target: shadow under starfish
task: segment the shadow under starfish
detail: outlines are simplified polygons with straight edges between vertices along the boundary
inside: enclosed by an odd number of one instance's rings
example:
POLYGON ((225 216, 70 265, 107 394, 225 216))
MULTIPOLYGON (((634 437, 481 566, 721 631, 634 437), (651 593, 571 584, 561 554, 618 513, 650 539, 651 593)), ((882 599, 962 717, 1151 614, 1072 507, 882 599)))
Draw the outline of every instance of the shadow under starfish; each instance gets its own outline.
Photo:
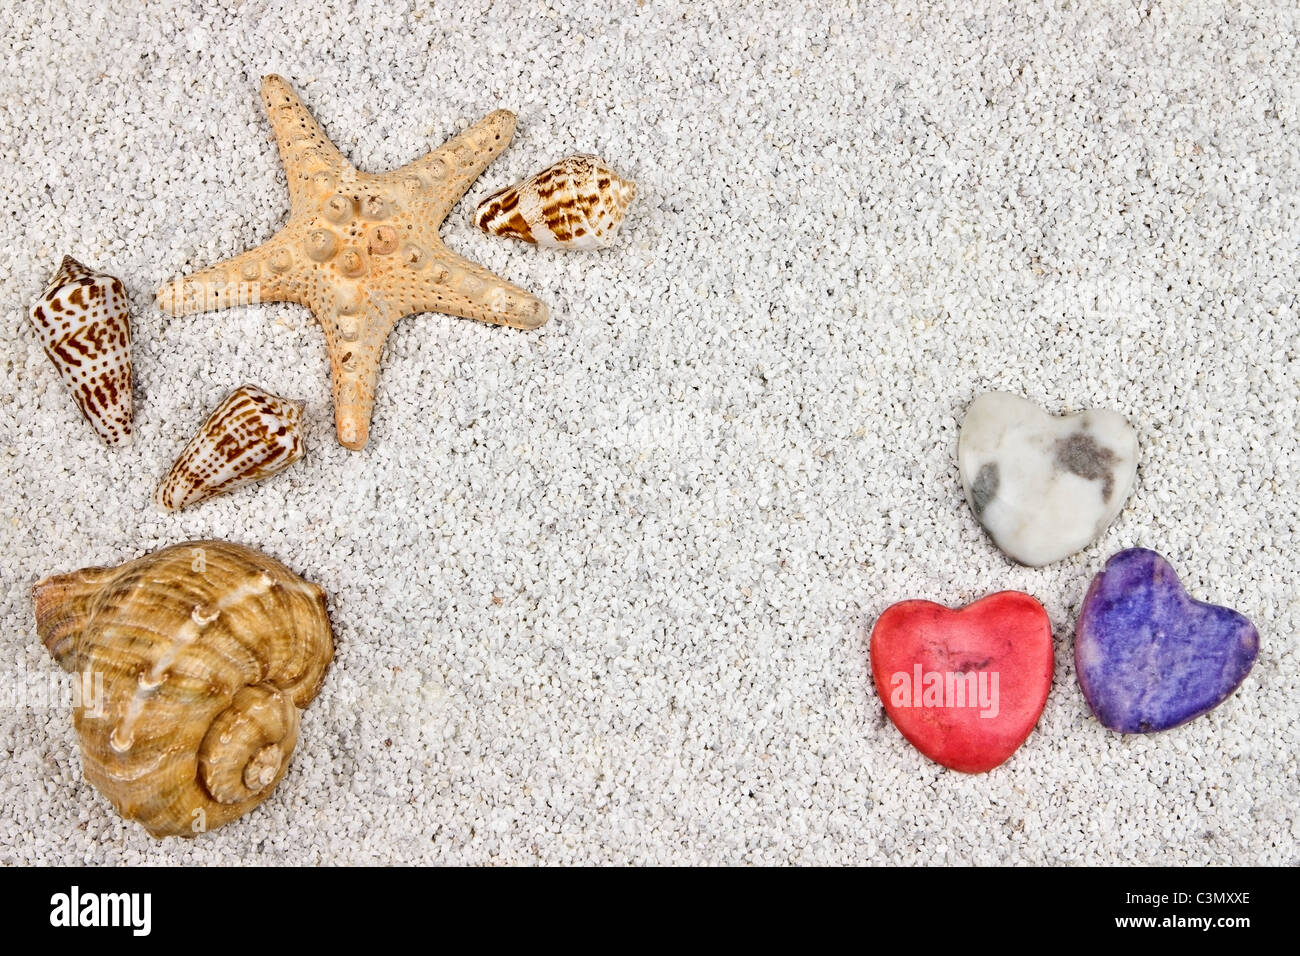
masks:
POLYGON ((261 95, 277 141, 290 195, 290 219, 271 239, 256 248, 163 286, 156 295, 159 307, 176 316, 262 302, 293 302, 309 307, 323 328, 330 359, 338 440, 346 447, 360 450, 367 442, 381 357, 388 334, 400 317, 435 311, 521 329, 537 329, 550 317, 546 304, 475 263, 448 250, 438 232, 447 215, 489 163, 505 149, 515 131, 515 114, 499 109, 421 159, 382 175, 359 172, 344 158, 283 78, 272 74, 263 79, 261 95))

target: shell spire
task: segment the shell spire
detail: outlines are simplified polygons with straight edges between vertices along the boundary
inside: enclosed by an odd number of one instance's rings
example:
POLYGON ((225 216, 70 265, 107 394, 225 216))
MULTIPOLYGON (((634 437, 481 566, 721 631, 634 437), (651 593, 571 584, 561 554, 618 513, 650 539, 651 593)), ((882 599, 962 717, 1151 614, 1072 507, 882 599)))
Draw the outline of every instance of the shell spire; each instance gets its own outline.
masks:
POLYGON ((474 218, 479 228, 489 234, 519 239, 539 246, 580 250, 592 250, 610 246, 617 235, 628 207, 636 195, 636 183, 622 178, 597 156, 581 154, 565 158, 524 181, 495 192, 481 202, 474 218))
POLYGON ((125 442, 131 436, 133 412, 129 301, 121 280, 93 270, 67 255, 42 295, 33 305, 28 316, 42 346, 88 423, 105 443, 111 446, 125 442))
POLYGON ((195 541, 166 548, 114 568, 92 568, 48 578, 33 587, 37 634, 65 669, 81 672, 83 692, 74 696, 74 723, 80 742, 85 776, 125 818, 139 821, 153 836, 193 836, 242 816, 268 796, 285 772, 298 735, 299 712, 317 695, 333 656, 333 643, 325 593, 265 554, 225 541, 195 541))
POLYGON ((156 492, 156 502, 166 510, 177 510, 276 474, 300 459, 305 451, 300 428, 304 402, 285 399, 247 383, 232 391, 208 417, 178 457, 156 492))

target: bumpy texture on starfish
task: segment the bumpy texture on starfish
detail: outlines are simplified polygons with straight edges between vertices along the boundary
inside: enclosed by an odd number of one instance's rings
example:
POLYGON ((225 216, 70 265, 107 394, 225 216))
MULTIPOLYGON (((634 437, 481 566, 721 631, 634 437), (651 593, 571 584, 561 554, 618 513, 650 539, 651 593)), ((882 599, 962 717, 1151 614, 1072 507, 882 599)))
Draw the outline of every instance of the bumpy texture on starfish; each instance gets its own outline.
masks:
POLYGON ((537 328, 548 320, 548 309, 541 301, 446 248, 438 232, 443 220, 482 171, 508 144, 516 127, 514 114, 499 109, 424 157, 394 171, 377 175, 360 172, 345 160, 283 78, 271 74, 262 80, 262 99, 277 140, 290 194, 290 217, 285 226, 263 245, 162 287, 156 296, 160 308, 177 316, 259 302, 288 301, 308 306, 323 327, 330 358, 338 439, 347 447, 360 450, 367 442, 380 361, 386 338, 398 319, 414 313, 439 312, 524 329, 537 328))

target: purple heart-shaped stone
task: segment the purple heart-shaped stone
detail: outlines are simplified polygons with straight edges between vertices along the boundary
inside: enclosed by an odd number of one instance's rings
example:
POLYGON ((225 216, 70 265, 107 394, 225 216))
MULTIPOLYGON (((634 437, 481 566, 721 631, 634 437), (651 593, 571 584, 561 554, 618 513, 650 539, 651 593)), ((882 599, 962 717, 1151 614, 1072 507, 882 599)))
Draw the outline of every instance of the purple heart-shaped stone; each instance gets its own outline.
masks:
POLYGON ((1075 657, 1077 676, 1086 700, 1099 721, 1108 728, 1125 733, 1154 732, 1176 727, 1209 711, 1231 695, 1250 671, 1258 652, 1259 634, 1247 618, 1231 609, 1197 601, 1188 596, 1171 564, 1153 550, 1134 548, 1114 554, 1093 581, 1083 601, 1076 628, 1075 657))

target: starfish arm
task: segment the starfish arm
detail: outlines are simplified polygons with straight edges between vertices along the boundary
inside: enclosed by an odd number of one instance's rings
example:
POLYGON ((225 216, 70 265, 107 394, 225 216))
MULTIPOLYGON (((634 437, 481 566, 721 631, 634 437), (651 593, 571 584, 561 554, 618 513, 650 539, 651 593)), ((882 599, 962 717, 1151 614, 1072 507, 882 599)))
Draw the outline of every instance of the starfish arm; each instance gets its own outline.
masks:
POLYGON ((423 157, 401 168, 394 175, 417 179, 421 185, 420 194, 435 222, 441 222, 492 160, 504 150, 512 138, 516 124, 516 115, 507 110, 497 110, 423 157))
POLYGON ((349 299, 349 293, 333 289, 322 289, 309 304, 324 330, 330 361, 337 436, 341 444, 350 449, 359 450, 367 443, 382 355, 387 338, 400 315, 399 310, 378 292, 363 293, 349 299))
POLYGON ((173 315, 185 315, 262 302, 301 301, 300 282, 292 268, 295 258, 292 245, 280 232, 264 244, 162 286, 156 294, 157 305, 163 310, 173 315))
POLYGON ((309 198, 335 190, 344 176, 351 167, 289 85, 282 77, 273 74, 263 77, 261 92, 262 100, 276 138, 289 189, 291 210, 296 213, 309 204, 309 198))
POLYGON ((550 318, 547 305, 528 292, 508 282, 480 265, 441 246, 425 267, 413 273, 411 282, 404 284, 401 313, 437 312, 527 330, 538 328, 550 318))

